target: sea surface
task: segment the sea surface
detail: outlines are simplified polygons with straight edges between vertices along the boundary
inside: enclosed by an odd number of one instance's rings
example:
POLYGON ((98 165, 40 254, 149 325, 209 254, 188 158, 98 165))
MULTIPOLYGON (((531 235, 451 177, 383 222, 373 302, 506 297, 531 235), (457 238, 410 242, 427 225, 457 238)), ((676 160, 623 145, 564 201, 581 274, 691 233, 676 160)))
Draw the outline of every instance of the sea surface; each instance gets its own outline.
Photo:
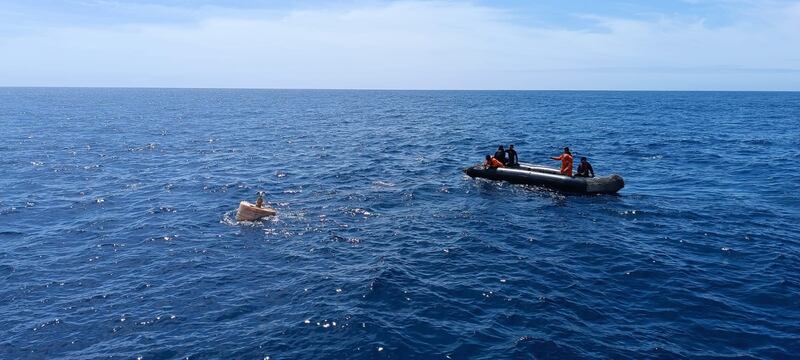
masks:
POLYGON ((0 88, 0 359, 322 359, 606 359, 798 359, 800 349, 800 93, 740 92, 499 92, 0 88), (466 177, 461 171, 498 147, 514 143, 522 161, 557 166, 550 158, 569 145, 577 156, 588 156, 598 174, 621 174, 627 185, 617 196, 582 196, 466 177), (271 220, 236 222, 236 205, 262 191, 280 214, 271 220))

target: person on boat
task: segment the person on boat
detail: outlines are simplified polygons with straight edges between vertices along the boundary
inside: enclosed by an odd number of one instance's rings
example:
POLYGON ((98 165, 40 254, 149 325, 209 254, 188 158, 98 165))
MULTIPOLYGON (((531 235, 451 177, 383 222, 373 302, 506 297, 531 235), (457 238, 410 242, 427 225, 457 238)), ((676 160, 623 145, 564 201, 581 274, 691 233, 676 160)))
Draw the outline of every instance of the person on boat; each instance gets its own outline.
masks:
POLYGON ((506 152, 504 149, 503 145, 500 145, 494 156, 494 158, 495 158, 500 161, 503 165, 507 165, 506 152))
POLYGON ((484 167, 489 168, 500 168, 504 167, 503 163, 496 158, 491 156, 492 155, 486 155, 486 160, 484 164, 484 167))
POLYGON ((263 192, 258 192, 258 195, 255 206, 259 208, 262 208, 264 204, 263 192))
POLYGON ((581 157, 579 166, 578 167, 576 176, 579 177, 589 177, 593 178, 595 176, 594 173, 593 169, 591 165, 588 161, 586 157, 581 157))
POLYGON ((567 176, 572 176, 573 166, 573 157, 568 147, 565 147, 563 154, 557 157, 551 157, 552 160, 561 160, 562 162, 560 173, 567 176))
POLYGON ((506 165, 509 167, 519 167, 518 156, 513 144, 511 144, 506 152, 507 156, 507 160, 506 165))

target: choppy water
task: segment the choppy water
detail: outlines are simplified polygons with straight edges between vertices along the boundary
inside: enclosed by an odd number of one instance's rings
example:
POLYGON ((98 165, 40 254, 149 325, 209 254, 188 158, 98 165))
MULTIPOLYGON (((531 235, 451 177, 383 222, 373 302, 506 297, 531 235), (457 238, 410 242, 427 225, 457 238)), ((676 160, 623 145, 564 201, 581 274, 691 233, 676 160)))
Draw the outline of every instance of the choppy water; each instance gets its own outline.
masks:
POLYGON ((101 89, 0 89, 0 358, 254 358, 287 359, 346 358, 557 358, 793 358, 800 354, 800 189, 796 164, 800 155, 800 93, 566 92, 418 92, 101 89), (622 173, 627 184, 619 196, 574 196, 464 177, 461 168, 479 161, 499 144, 515 143, 523 161, 548 164, 564 144, 589 157, 598 173, 622 173), (263 222, 237 224, 233 219, 238 200, 251 199, 263 189, 280 216, 263 222))

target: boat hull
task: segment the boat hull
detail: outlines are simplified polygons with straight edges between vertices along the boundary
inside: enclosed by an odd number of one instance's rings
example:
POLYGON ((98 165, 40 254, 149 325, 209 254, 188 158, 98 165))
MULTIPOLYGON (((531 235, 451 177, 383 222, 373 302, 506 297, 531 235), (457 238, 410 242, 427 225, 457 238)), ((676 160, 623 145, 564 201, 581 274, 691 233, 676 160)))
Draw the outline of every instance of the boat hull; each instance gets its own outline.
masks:
POLYGON ((589 194, 615 194, 624 187, 624 181, 621 176, 615 174, 609 176, 590 178, 562 176, 557 169, 527 164, 522 164, 514 168, 485 168, 480 164, 463 170, 470 177, 477 177, 499 181, 506 181, 512 183, 546 187, 566 192, 589 194))
POLYGON ((260 219, 265 217, 277 215, 277 211, 271 208, 262 207, 260 208, 253 204, 246 201, 241 201, 238 209, 236 217, 237 221, 252 221, 260 219))

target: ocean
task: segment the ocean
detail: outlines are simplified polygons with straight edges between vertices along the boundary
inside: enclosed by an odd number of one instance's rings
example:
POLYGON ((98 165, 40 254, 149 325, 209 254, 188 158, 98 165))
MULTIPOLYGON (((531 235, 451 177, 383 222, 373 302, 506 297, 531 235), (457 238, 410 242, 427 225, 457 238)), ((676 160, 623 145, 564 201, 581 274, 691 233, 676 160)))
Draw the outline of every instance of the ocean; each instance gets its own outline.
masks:
POLYGON ((800 92, 749 92, 414 91, 0 88, 0 359, 221 359, 419 359, 662 359, 797 358, 800 353, 800 187, 797 162, 800 157, 800 92), (617 195, 584 196, 466 177, 462 171, 502 145, 515 144, 521 161, 552 166, 564 145, 589 159, 598 175, 621 174, 627 186, 617 195), (275 218, 238 224, 234 218, 239 200, 254 201, 259 190, 279 213, 275 218))

